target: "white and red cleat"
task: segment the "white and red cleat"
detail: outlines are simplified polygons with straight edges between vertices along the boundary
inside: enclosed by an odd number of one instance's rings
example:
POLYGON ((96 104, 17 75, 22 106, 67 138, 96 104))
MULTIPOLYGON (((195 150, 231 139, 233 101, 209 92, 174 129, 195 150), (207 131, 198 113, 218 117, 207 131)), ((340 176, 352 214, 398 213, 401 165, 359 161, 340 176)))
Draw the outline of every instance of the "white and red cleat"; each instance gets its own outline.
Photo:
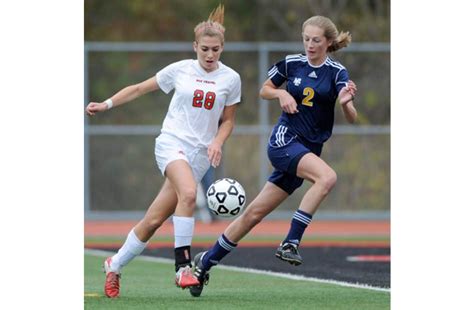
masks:
POLYGON ((114 298, 119 297, 120 291, 120 280, 121 274, 118 272, 111 271, 111 266, 110 268, 111 261, 111 257, 109 257, 105 260, 104 265, 104 271, 106 274, 106 278, 104 288, 104 292, 106 296, 110 298, 114 298))
POLYGON ((176 274, 176 277, 175 282, 177 286, 183 288, 183 289, 192 286, 196 286, 200 284, 199 280, 198 279, 194 277, 192 270, 190 266, 186 266, 184 267, 180 267, 176 274))

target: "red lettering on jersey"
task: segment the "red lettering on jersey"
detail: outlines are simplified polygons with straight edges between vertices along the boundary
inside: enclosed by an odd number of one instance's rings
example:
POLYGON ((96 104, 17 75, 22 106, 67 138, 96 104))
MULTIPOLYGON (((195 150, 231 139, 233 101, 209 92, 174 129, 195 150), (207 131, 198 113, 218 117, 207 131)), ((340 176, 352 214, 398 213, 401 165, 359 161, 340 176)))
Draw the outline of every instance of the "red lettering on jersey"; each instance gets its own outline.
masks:
POLYGON ((217 83, 214 81, 210 81, 206 80, 196 79, 196 82, 200 83, 211 84, 215 85, 217 83))
POLYGON ((204 96, 204 92, 201 90, 199 89, 194 91, 194 94, 192 106, 195 107, 200 108, 202 107, 202 103, 204 96))
POLYGON ((213 108, 216 97, 215 93, 211 91, 207 92, 204 97, 204 91, 199 89, 194 91, 194 94, 192 106, 197 108, 201 108, 203 104, 203 98, 204 100, 204 108, 208 110, 210 110, 213 108))
POLYGON ((205 101, 204 103, 204 107, 209 110, 211 110, 213 107, 215 101, 216 95, 215 93, 210 91, 211 92, 206 93, 205 101))

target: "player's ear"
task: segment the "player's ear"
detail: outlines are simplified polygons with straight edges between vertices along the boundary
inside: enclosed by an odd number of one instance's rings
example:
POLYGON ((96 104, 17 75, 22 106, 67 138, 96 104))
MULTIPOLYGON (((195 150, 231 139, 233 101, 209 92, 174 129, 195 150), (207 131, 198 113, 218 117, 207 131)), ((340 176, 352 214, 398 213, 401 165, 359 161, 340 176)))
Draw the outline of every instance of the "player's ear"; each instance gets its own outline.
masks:
POLYGON ((193 43, 193 48, 196 53, 197 51, 198 43, 195 41, 193 43))

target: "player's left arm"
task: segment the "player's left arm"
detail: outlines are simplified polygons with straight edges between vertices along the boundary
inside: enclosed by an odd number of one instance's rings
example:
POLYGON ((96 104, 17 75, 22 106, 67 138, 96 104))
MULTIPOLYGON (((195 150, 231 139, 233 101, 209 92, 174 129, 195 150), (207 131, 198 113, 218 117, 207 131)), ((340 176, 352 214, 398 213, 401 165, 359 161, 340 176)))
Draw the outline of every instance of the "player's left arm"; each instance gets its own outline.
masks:
POLYGON ((231 134, 235 123, 235 116, 237 107, 237 103, 229 106, 225 106, 221 119, 221 123, 218 129, 216 136, 208 148, 208 156, 212 166, 217 167, 220 163, 222 155, 222 147, 224 143, 231 134))
POLYGON ((353 81, 349 80, 346 86, 342 88, 339 92, 338 99, 345 117, 348 122, 352 124, 357 120, 357 111, 355 107, 353 102, 357 89, 356 85, 353 81))

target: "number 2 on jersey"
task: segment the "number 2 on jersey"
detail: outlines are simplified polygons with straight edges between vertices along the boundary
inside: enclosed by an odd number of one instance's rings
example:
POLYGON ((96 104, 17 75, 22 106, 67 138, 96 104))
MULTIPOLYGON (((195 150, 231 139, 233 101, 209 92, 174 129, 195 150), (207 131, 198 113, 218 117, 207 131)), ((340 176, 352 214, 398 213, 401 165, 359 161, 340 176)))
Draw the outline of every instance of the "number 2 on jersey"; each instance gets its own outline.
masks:
POLYGON ((193 103, 193 107, 201 108, 203 104, 203 98, 204 100, 204 108, 208 110, 212 110, 215 101, 216 95, 214 92, 211 91, 207 92, 204 96, 204 91, 203 91, 199 89, 194 91, 193 103))
POLYGON ((309 100, 313 99, 314 95, 314 90, 310 87, 305 87, 303 91, 303 95, 306 96, 303 100, 302 103, 304 105, 311 107, 313 106, 313 102, 309 100))

